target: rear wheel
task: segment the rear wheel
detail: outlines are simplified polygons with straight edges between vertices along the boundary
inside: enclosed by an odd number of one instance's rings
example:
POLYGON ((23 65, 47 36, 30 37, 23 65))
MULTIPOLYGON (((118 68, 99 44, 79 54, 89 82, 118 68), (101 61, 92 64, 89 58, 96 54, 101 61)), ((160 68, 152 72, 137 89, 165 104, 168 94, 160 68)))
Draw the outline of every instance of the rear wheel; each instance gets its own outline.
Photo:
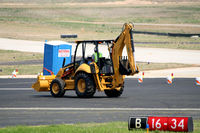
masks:
POLYGON ((94 81, 92 77, 91 76, 91 75, 84 73, 78 73, 75 78, 75 88, 77 96, 80 97, 88 98, 93 96, 95 93, 96 89, 94 81))
POLYGON ((122 86, 119 91, 115 89, 111 90, 106 90, 104 91, 107 96, 110 97, 120 97, 123 92, 124 88, 124 86, 122 86))
POLYGON ((61 79, 55 78, 57 79, 55 79, 51 82, 50 89, 51 95, 55 97, 60 97, 64 96, 65 92, 64 88, 65 86, 65 82, 61 79))

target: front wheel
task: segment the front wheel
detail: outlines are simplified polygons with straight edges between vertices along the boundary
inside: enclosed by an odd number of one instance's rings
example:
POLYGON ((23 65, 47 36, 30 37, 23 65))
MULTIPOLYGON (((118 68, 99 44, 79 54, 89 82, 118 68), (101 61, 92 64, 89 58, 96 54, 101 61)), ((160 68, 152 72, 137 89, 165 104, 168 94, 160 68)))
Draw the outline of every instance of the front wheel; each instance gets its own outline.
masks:
POLYGON ((95 93, 96 89, 94 81, 91 75, 84 73, 80 73, 76 75, 75 80, 75 87, 76 93, 78 97, 82 97, 86 98, 93 97, 93 96, 95 93))
POLYGON ((65 92, 64 88, 65 86, 65 82, 61 79, 57 78, 55 79, 51 82, 50 89, 51 95, 55 97, 60 97, 64 96, 65 92))
POLYGON ((104 91, 107 96, 110 97, 120 97, 123 92, 124 88, 124 86, 122 86, 119 91, 115 89, 111 90, 106 90, 104 91))

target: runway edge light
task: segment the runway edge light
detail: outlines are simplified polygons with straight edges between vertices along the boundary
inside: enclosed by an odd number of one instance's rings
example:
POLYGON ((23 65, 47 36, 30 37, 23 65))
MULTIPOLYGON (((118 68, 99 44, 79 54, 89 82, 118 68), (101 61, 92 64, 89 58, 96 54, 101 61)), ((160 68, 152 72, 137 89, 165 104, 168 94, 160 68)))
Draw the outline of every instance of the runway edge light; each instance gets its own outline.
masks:
POLYGON ((192 132, 193 130, 193 121, 192 117, 160 117, 156 116, 142 117, 136 117, 130 116, 128 122, 128 128, 129 130, 138 129, 147 129, 147 133, 149 131, 153 131, 157 130, 162 131, 166 131, 183 132, 192 132))
POLYGON ((148 133, 149 133, 149 124, 146 124, 147 132, 148 133))

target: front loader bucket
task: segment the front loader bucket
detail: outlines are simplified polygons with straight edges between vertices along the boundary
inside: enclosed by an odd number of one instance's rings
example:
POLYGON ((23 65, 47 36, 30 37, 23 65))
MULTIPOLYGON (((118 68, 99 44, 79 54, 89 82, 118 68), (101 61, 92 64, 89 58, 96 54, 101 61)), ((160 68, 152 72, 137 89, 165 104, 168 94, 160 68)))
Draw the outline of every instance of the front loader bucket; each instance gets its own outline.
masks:
POLYGON ((53 79, 55 79, 56 75, 47 76, 39 75, 36 82, 32 85, 32 88, 34 88, 34 90, 39 91, 50 91, 50 85, 53 79))

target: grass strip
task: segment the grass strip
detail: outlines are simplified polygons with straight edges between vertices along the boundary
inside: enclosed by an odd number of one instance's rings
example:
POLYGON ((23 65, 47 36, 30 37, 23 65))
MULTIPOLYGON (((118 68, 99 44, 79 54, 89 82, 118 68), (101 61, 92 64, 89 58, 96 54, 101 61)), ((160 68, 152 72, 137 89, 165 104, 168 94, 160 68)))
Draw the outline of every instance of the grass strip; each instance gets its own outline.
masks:
MULTIPOLYGON (((38 40, 42 41, 47 40, 58 40, 61 33, 62 34, 78 34, 78 40, 99 39, 115 39, 119 34, 121 32, 122 24, 111 24, 114 23, 122 23, 126 22, 143 23, 166 24, 186 24, 188 25, 193 24, 198 25, 200 24, 199 13, 200 9, 199 2, 188 5, 184 4, 180 6, 180 3, 171 5, 169 4, 145 6, 146 5, 135 6, 131 5, 121 6, 114 6, 104 7, 96 5, 96 6, 89 5, 85 7, 78 6, 56 5, 50 1, 46 0, 51 3, 47 6, 38 7, 40 1, 37 0, 38 5, 31 7, 27 6, 28 0, 18 0, 23 3, 17 8, 13 6, 8 5, 0 6, 0 26, 1 28, 0 37, 5 38, 9 38, 29 40, 38 40)), ((150 35, 141 35, 135 34, 134 40, 140 42, 173 42, 169 45, 141 45, 139 46, 150 47, 177 48, 182 49, 200 49, 200 44, 183 45, 178 42, 199 42, 199 38, 179 37, 156 36, 150 35)), ((140 31, 162 32, 167 33, 167 32, 174 33, 199 33, 200 27, 176 26, 164 25, 166 26, 148 25, 135 25, 135 30, 140 31)), ((64 2, 65 0, 61 1, 64 2)))
MULTIPOLYGON (((142 129, 129 131, 128 128, 128 122, 109 122, 107 123, 92 123, 74 124, 69 124, 71 125, 66 124, 54 125, 36 126, 15 126, 3 128, 0 129, 0 133, 40 133, 129 133, 131 132, 144 133, 147 131, 145 130, 140 130, 142 129)), ((194 120, 194 133, 199 133, 200 131, 200 120, 194 120)), ((174 132, 153 131, 150 131, 150 133, 172 133, 174 132)))
POLYGON ((9 62, 7 61, 11 62, 18 61, 33 60, 42 60, 43 58, 43 54, 31 52, 23 52, 11 50, 0 50, 0 62, 9 62))
POLYGON ((18 73, 19 71, 18 75, 35 75, 42 71, 43 70, 43 66, 42 64, 40 65, 0 65, 0 71, 1 69, 0 75, 12 75, 12 72, 16 69, 18 69, 18 73))

